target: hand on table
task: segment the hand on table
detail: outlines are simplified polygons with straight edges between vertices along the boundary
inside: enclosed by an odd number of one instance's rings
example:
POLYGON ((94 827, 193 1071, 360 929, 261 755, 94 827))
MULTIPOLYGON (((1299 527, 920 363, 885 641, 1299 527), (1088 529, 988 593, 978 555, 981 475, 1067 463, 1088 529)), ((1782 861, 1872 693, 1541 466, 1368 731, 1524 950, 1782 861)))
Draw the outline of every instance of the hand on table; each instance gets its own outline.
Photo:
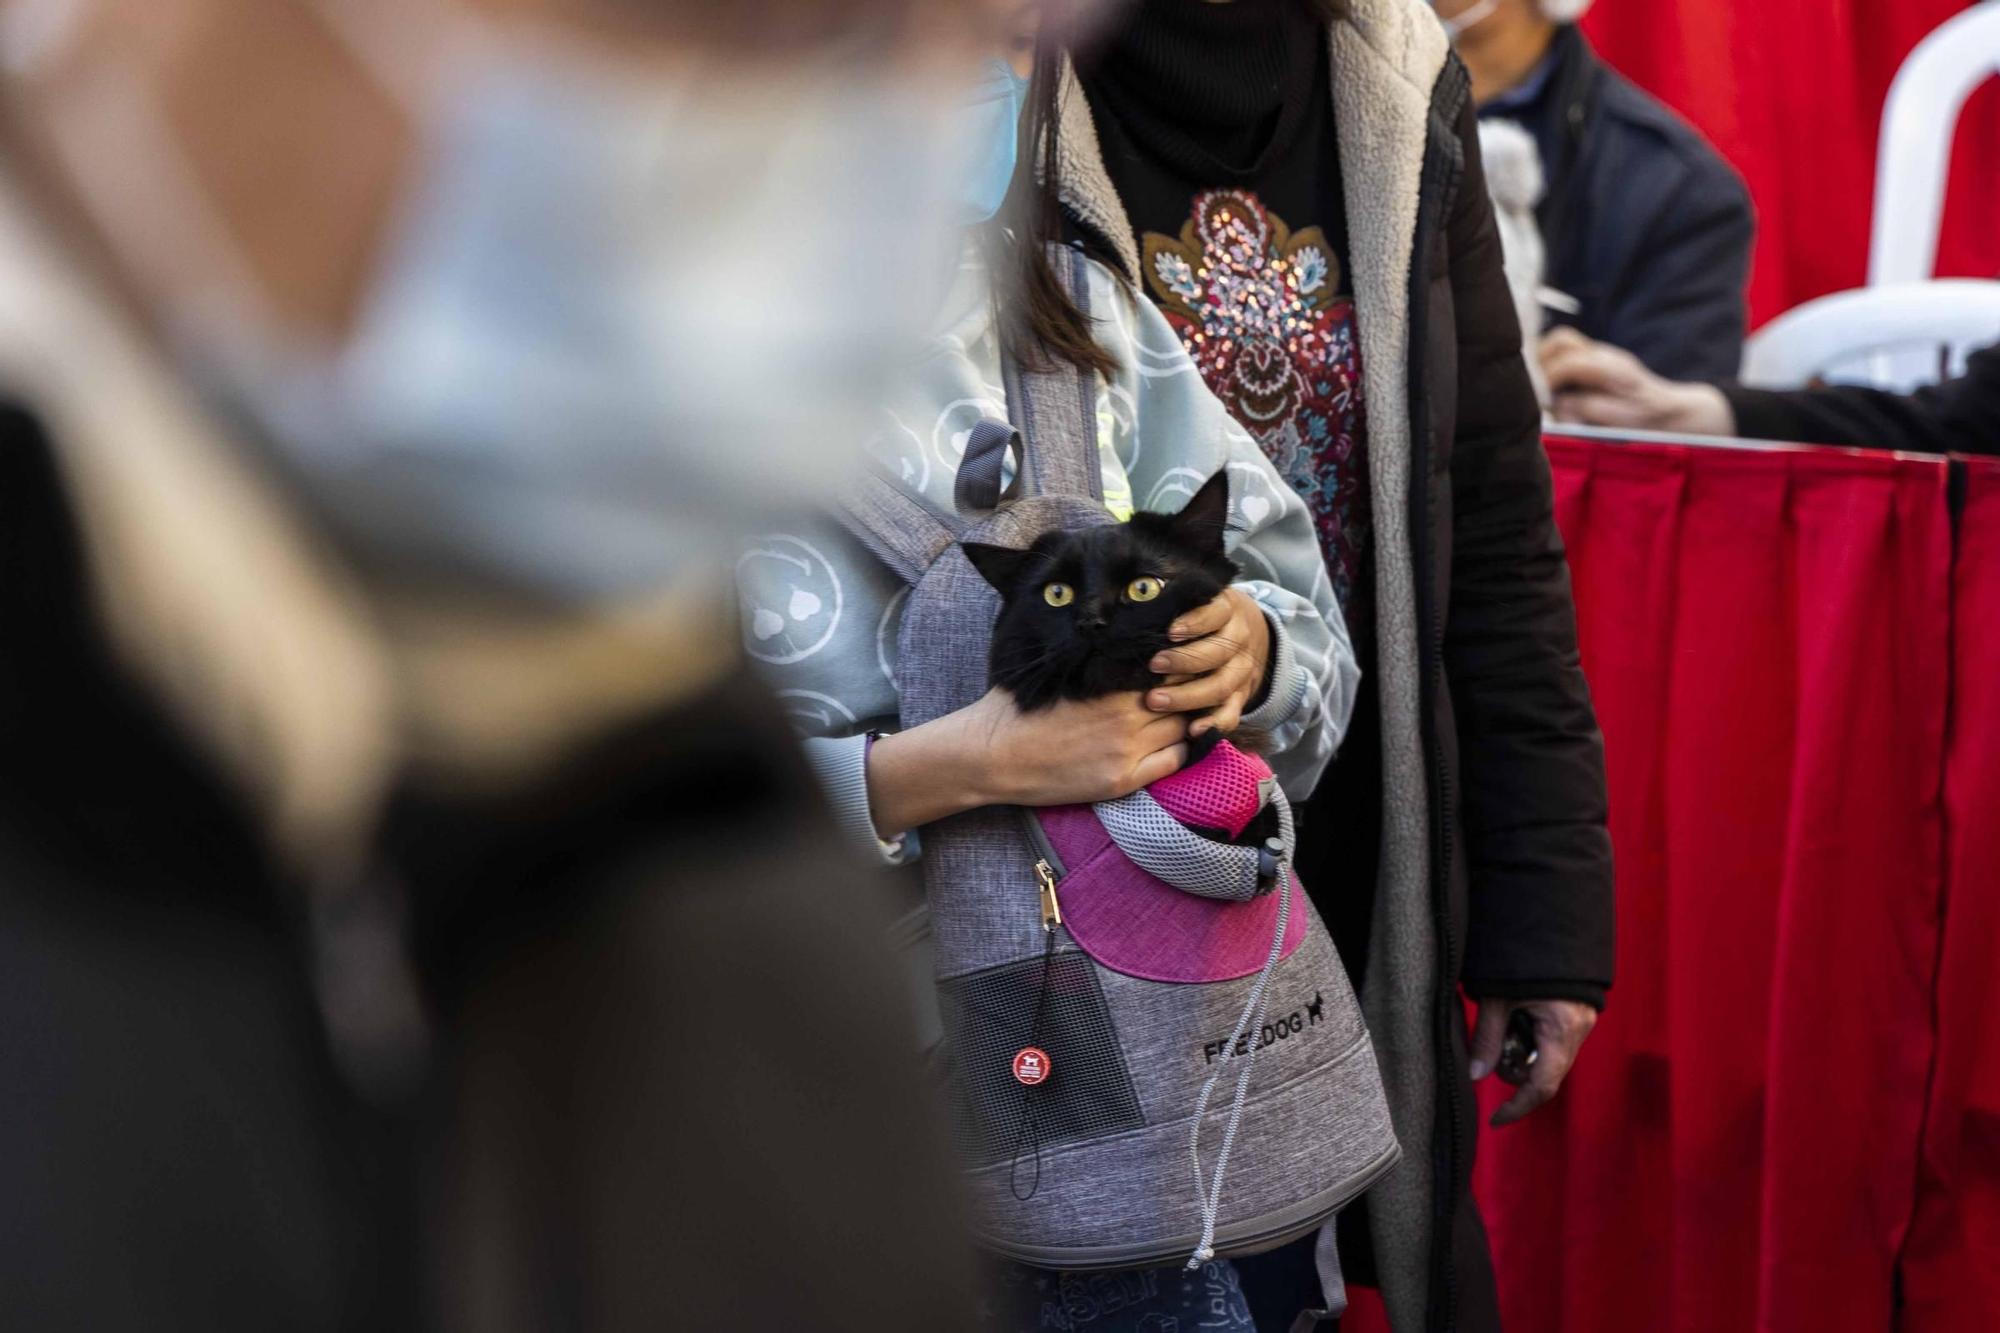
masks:
POLYGON ((1636 357, 1622 349, 1594 341, 1571 328, 1560 327, 1543 336, 1537 352, 1552 396, 1551 413, 1557 421, 1632 430, 1652 430, 1723 436, 1735 435, 1734 413, 1724 395, 1711 384, 1671 382, 1652 373, 1636 357))

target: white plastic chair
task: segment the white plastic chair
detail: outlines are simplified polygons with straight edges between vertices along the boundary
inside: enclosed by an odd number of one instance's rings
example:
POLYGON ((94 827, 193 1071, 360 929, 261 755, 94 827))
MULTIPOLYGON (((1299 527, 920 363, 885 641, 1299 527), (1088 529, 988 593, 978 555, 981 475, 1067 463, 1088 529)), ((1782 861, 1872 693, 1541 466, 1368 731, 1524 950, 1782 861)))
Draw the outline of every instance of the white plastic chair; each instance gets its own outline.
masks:
POLYGON ((2000 75, 2000 0, 1986 0, 1941 25, 1915 48, 1894 79, 1886 104, 1881 128, 1868 284, 1874 286, 1925 281, 1934 275, 1953 140, 1962 109, 1973 92, 1988 79, 2000 75))
POLYGON ((1967 353, 2000 341, 2000 281, 1953 279, 1864 288, 1820 298, 1793 309, 1760 329, 1746 344, 1743 382, 1765 388, 1795 388, 1816 379, 1904 391, 1963 373, 1967 353))

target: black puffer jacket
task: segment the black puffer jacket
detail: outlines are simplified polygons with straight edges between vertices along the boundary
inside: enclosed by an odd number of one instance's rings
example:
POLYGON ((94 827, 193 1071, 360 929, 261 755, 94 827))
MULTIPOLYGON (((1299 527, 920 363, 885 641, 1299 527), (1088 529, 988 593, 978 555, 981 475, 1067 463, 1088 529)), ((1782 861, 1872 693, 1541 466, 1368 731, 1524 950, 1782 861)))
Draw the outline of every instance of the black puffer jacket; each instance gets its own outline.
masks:
MULTIPOLYGON (((1368 1198, 1375 1272, 1399 1331, 1496 1328, 1498 1315, 1483 1230, 1468 1193, 1476 1128, 1458 983, 1476 995, 1602 1000, 1613 970, 1612 875, 1602 745, 1578 656, 1568 569, 1554 521, 1552 482, 1483 175, 1468 79, 1423 0, 1350 0, 1328 33, 1369 427, 1375 537, 1383 838, 1363 996, 1406 1159, 1368 1198)), ((1072 82, 1064 96, 1059 167, 1063 200, 1076 230, 1137 282, 1139 247, 1103 161, 1084 95, 1072 82)))
POLYGON ((1613 972, 1612 866, 1602 743, 1578 653, 1568 566, 1554 521, 1552 484, 1480 165, 1468 81, 1454 62, 1435 90, 1414 270, 1412 519, 1417 542, 1434 874, 1440 888, 1446 982, 1438 997, 1438 1127, 1434 1149, 1441 1180, 1436 1216, 1452 1241, 1433 1273, 1431 1329, 1498 1328, 1484 1234, 1468 1195, 1476 1129, 1461 1014, 1448 982, 1454 970, 1474 997, 1573 998, 1601 1006, 1613 972))

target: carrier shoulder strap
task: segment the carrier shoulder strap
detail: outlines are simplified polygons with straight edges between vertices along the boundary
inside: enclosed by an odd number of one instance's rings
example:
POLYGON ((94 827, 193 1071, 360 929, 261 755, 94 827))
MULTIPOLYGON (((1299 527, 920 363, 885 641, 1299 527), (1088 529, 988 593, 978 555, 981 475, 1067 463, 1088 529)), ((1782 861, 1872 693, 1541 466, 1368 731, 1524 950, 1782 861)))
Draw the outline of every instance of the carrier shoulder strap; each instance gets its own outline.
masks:
POLYGON ((949 519, 920 497, 871 468, 843 494, 836 511, 840 523, 904 582, 913 586, 920 582, 937 559, 957 541, 964 525, 949 519))
MULTIPOLYGON (((1010 357, 1003 360, 1003 374, 1011 418, 1027 440, 1024 494, 1087 498, 1102 504, 1104 497, 1097 436, 1096 373, 1051 356, 1041 368, 1026 371, 1010 357)), ((1088 262, 1081 250, 1071 246, 1050 246, 1049 263, 1078 309, 1091 317, 1088 262)))
MULTIPOLYGON (((1102 471, 1098 458, 1095 373, 1052 358, 1045 367, 1026 369, 1003 348, 1002 376, 1012 422, 985 419, 973 424, 958 468, 954 492, 955 514, 949 514, 874 467, 842 496, 839 517, 844 526, 904 581, 915 585, 966 529, 988 517, 1006 501, 1029 496, 1071 496, 1103 503, 1102 471), (1015 458, 1015 481, 1009 494, 1001 490, 1008 454, 1015 458)), ((1087 259, 1072 247, 1051 246, 1050 264, 1079 308, 1089 311, 1087 259)))

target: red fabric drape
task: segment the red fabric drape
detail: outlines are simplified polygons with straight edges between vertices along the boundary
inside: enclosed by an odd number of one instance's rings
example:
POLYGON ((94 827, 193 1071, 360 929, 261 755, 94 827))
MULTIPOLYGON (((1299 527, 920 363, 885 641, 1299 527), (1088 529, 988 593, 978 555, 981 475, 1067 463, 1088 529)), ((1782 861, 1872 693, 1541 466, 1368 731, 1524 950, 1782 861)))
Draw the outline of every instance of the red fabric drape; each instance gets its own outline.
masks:
MULTIPOLYGON (((1880 112, 1890 81, 1915 43, 1966 6, 1965 0, 1680 0, 1668 3, 1602 0, 1584 20, 1584 29, 1611 63, 1691 119, 1744 174, 1759 212, 1761 226, 1750 293, 1753 321, 1758 324, 1811 297, 1860 285, 1865 279, 1880 112)), ((2000 231, 1992 224, 2000 199, 2000 85, 1977 93, 1960 125, 1939 259, 1941 276, 2000 275, 2000 231)))
MULTIPOLYGON (((1973 1323, 1908 1325, 1923 1332, 1996 1327, 1996 1305, 1961 1293, 1966 1272, 1983 1264, 1990 1294, 1999 1250, 1969 1248, 1961 1218, 1977 1213, 2000 1235, 1993 1162, 2000 1126, 2000 961, 2000 842, 1992 815, 2000 801, 2000 473, 1980 493, 1992 534, 1980 577, 1961 561, 1959 596, 1987 598, 1981 633, 1958 640, 1961 663, 1983 663, 1993 684, 1958 708, 1955 744, 1987 763, 1953 784, 1960 886, 1983 875, 1982 894, 1965 891, 1942 949, 1944 807, 1953 559, 1944 462, 1824 450, 1748 451, 1551 439, 1559 521, 1570 549, 1584 659, 1606 738, 1619 904, 1618 978, 1611 1004, 1560 1099, 1517 1127, 1482 1132, 1475 1186, 1489 1225, 1508 1328, 1543 1333, 1887 1333, 1897 1261, 1917 1205, 1920 1142, 1929 1180, 1910 1249, 1926 1244, 1923 1284, 1973 1323), (1936 1046, 1960 1068, 1959 1091, 1925 1108, 1936 1046), (1941 957, 1958 962, 1941 1038, 1933 1021, 1941 957)), ((1385 1326, 1366 1300, 1344 1327, 1365 1333, 1385 1326)), ((1489 1080, 1481 1095, 1489 1112, 1504 1092, 1489 1080)))
POLYGON ((1970 460, 1954 583, 1954 682, 1946 788, 1948 888, 1937 997, 1937 1058, 1920 1162, 1918 1202, 1903 1263, 1906 1333, 1988 1333, 2000 1323, 2000 460, 1970 460))
POLYGON ((1822 451, 1757 452, 1552 441, 1560 521, 1571 551, 1585 660, 1607 740, 1620 915, 1619 981, 1613 1002, 1563 1100, 1515 1129, 1485 1136, 1477 1179, 1511 1327, 1549 1333, 1887 1330, 1895 1260, 1910 1216, 1928 1067, 1941 883, 1939 858, 1951 556, 1943 463, 1822 451))

